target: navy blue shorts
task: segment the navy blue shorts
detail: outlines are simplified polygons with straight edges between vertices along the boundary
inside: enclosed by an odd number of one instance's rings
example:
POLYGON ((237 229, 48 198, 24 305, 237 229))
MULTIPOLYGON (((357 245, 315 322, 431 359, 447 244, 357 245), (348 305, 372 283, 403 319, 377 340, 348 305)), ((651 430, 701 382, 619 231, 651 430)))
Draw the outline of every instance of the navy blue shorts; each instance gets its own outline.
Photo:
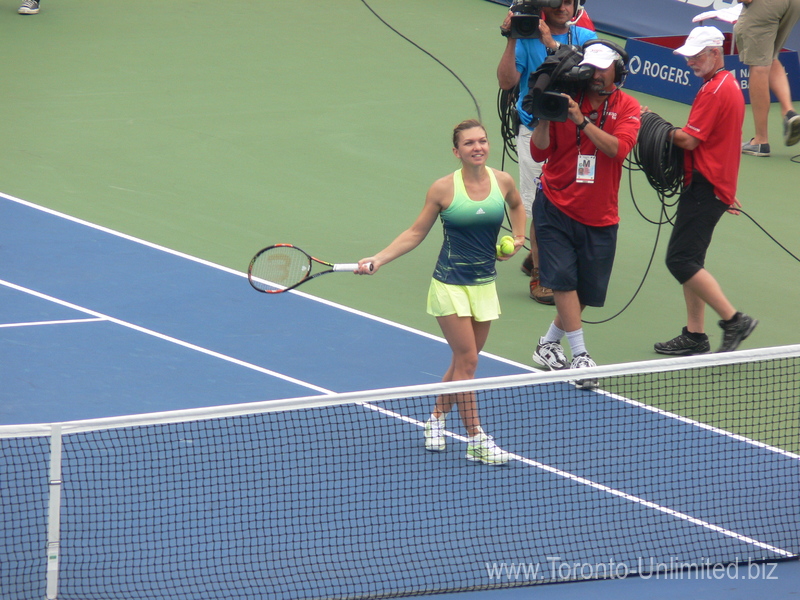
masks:
POLYGON ((533 207, 533 214, 536 236, 539 248, 539 263, 540 285, 558 291, 577 291, 580 303, 589 306, 600 307, 604 305, 615 256, 618 226, 594 227, 585 225, 564 214, 546 196, 539 188, 533 207))

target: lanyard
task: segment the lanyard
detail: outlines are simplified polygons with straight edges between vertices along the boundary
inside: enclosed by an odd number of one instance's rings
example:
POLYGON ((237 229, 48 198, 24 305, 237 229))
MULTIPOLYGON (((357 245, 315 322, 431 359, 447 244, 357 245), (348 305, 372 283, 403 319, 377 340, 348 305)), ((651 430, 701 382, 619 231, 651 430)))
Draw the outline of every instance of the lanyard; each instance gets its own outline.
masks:
MULTIPOLYGON (((610 96, 604 100, 602 114, 599 123, 597 123, 597 127, 602 130, 606 121, 608 114, 608 109, 610 100, 610 96)), ((581 139, 581 131, 576 125, 576 141, 578 149, 580 155, 581 139)), ((579 105, 582 106, 584 99, 584 93, 582 93, 580 98, 579 105)), ((597 153, 597 149, 595 146, 594 155, 598 154, 597 153)), ((588 117, 588 114, 583 116, 588 117)))

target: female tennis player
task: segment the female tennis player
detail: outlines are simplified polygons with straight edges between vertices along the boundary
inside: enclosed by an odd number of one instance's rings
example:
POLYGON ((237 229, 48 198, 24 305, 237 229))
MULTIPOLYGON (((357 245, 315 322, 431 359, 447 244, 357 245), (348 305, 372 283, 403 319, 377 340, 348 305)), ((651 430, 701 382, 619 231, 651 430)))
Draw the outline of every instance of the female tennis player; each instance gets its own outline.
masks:
MULTIPOLYGON (((387 247, 375 255, 359 261, 358 274, 374 274, 384 265, 416 248, 425 239, 438 217, 443 221, 444 239, 428 293, 427 312, 436 317, 452 352, 452 361, 442 381, 468 380, 474 378, 480 352, 486 342, 492 320, 499 318, 500 308, 495 286, 496 272, 496 241, 508 206, 514 241, 514 251, 498 258, 505 261, 517 252, 525 240, 526 215, 512 176, 507 173, 488 167, 489 143, 484 128, 478 120, 465 120, 453 130, 453 153, 461 162, 461 169, 434 182, 428 191, 422 211, 410 228, 403 232, 387 247)), ((425 448, 432 451, 445 450, 445 418, 455 403, 469 437, 466 459, 493 465, 505 464, 510 459, 481 428, 474 392, 439 395, 431 416, 425 426, 425 448)))

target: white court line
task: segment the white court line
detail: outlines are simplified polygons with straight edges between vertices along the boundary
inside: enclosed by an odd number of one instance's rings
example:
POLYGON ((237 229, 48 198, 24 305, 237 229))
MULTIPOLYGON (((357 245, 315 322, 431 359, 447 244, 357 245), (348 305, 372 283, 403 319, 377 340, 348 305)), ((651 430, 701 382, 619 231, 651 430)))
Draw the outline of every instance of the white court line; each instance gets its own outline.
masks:
MULTIPOLYGON (((670 508, 656 503, 557 468, 513 453, 509 453, 512 459, 527 465, 623 499, 718 533, 769 551, 784 557, 796 557, 795 553, 776 547, 766 543, 670 508)), ((410 417, 364 402, 359 402, 360 405, 378 412, 424 428, 424 423, 410 417)), ((464 436, 447 431, 444 431, 446 435, 465 443, 469 440, 464 436)), ((495 466, 489 468, 503 468, 495 466)))
POLYGON ((12 283, 0 279, 0 284, 20 292, 26 293, 51 302, 91 315, 100 320, 104 320, 171 343, 247 368, 320 392, 328 394, 333 393, 326 389, 262 367, 223 354, 128 322, 98 312, 12 283))
POLYGON ((645 411, 651 412, 696 427, 707 430, 721 436, 728 437, 737 441, 752 445, 776 453, 795 460, 800 460, 800 455, 735 433, 671 412, 622 396, 602 390, 595 390, 596 393, 606 396, 614 400, 619 401, 645 411))
MULTIPOLYGON (((224 266, 120 232, 46 207, 0 192, 0 197, 19 204, 120 238, 206 266, 247 279, 246 273, 224 266)), ((352 308, 296 290, 286 292, 365 318, 442 343, 447 344, 446 340, 441 337, 352 308)), ((536 368, 496 355, 482 351, 481 355, 529 372, 539 372, 536 368)))
POLYGON ((83 323, 107 321, 107 319, 100 317, 81 319, 57 320, 47 321, 27 322, 13 323, 0 324, 0 328, 27 327, 32 326, 55 325, 66 324, 83 323))
MULTIPOLYGON (((513 459, 576 482, 708 529, 721 534, 756 546, 786 557, 795 557, 794 553, 776 547, 658 504, 559 469, 512 453, 513 459)), ((330 395, 332 391, 284 375, 201 347, 103 314, 5 281, 0 280, 0 284, 36 296, 117 324, 179 345, 242 366, 330 395)), ((242 277, 247 277, 244 273, 167 248, 49 209, 0 193, 1 197, 50 214, 162 251, 242 277)), ((299 292, 293 291, 292 293, 383 323, 439 341, 444 342, 441 338, 340 305, 299 292)), ((424 422, 364 402, 357 404, 392 417, 424 428, 424 422)), ((538 371, 528 366, 488 354, 486 355, 530 371, 538 371)), ((466 443, 468 438, 447 431, 447 435, 466 443)))
MULTIPOLYGON (((794 553, 784 550, 672 509, 543 463, 512 453, 511 458, 520 462, 606 493, 657 511, 766 550, 785 557, 794 557, 794 553)), ((94 315, 96 320, 105 320, 166 341, 242 366, 303 386, 313 389, 327 395, 334 395, 332 391, 275 372, 201 347, 97 312, 0 279, 0 285, 44 299, 81 312, 94 315)), ((366 402, 358 402, 359 405, 387 416, 424 428, 424 423, 412 418, 366 402)), ((447 431, 447 435, 462 442, 468 442, 466 437, 447 431)))

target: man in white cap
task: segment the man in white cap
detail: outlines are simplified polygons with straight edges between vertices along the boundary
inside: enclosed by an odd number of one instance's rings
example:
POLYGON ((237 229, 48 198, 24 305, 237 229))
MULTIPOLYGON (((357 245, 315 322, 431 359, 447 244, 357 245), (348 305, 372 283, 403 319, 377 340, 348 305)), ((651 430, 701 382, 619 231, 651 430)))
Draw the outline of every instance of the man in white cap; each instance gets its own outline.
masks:
MULTIPOLYGON (((618 225, 618 195, 623 162, 636 143, 640 122, 640 107, 637 101, 619 89, 626 74, 626 54, 622 48, 606 40, 594 40, 585 43, 582 64, 592 67, 592 77, 583 91, 568 99, 568 118, 564 123, 541 120, 531 135, 531 152, 535 161, 546 161, 533 209, 533 216, 540 245, 540 267, 541 285, 553 289, 557 315, 545 336, 541 337, 533 357, 535 362, 550 369, 582 368, 595 365, 585 347, 581 316, 585 306, 603 306, 614 260, 618 225), (568 340, 573 360, 567 361, 561 342, 565 336, 568 340)), ((575 382, 583 388, 593 387, 594 379, 575 382)))
POLYGON ((671 132, 672 143, 684 150, 684 189, 679 198, 673 231, 668 245, 666 263, 671 273, 682 286, 687 312, 687 324, 680 335, 666 342, 654 344, 655 351, 662 354, 687 355, 710 352, 710 342, 704 330, 705 305, 709 305, 720 317, 723 339, 718 352, 733 351, 754 329, 759 322, 736 310, 726 297, 717 281, 704 267, 705 256, 718 221, 726 211, 738 214, 735 209, 740 206, 735 196, 741 155, 740 144, 745 108, 743 96, 733 73, 725 70, 722 47, 724 36, 716 27, 697 27, 689 34, 684 45, 673 52, 684 56, 695 75, 705 80, 692 105, 687 124, 671 132))

